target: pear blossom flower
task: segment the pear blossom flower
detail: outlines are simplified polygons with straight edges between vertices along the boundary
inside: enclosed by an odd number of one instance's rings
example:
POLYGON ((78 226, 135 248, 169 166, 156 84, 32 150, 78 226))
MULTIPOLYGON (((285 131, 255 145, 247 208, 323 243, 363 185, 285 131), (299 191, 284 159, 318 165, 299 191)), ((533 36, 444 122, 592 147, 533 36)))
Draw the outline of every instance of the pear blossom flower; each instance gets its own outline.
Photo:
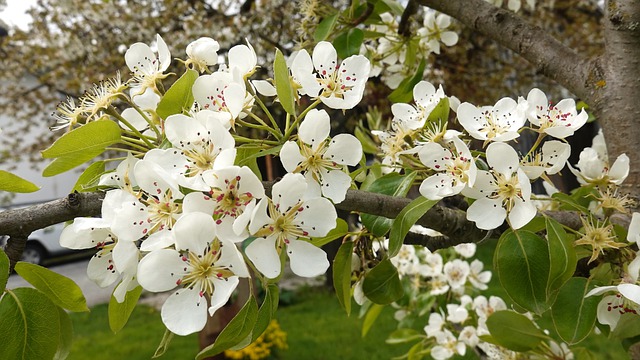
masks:
POLYGON ((414 245, 402 245, 397 255, 390 259, 392 263, 397 269, 400 276, 410 275, 416 273, 420 266, 420 261, 416 253, 414 245))
POLYGON ((137 274, 140 285, 148 291, 157 292, 169 291, 179 287, 167 299, 162 307, 161 314, 163 322, 169 330, 178 335, 187 335, 203 329, 209 316, 226 304, 239 282, 239 277, 249 277, 248 271, 240 253, 233 243, 227 242, 216 237, 214 218, 205 213, 188 213, 176 222, 173 234, 175 241, 175 249, 170 248, 158 249, 149 253, 140 261, 137 274))
POLYGON ((452 31, 446 29, 450 27, 451 19, 448 15, 438 13, 437 16, 435 11, 430 11, 426 13, 423 23, 423 27, 417 30, 418 37, 421 37, 420 42, 421 45, 430 51, 436 54, 440 54, 440 42, 447 46, 454 46, 458 41, 458 34, 452 31))
POLYGON ((525 110, 526 108, 525 103, 518 103, 514 100, 510 98, 502 98, 493 106, 485 106, 479 108, 467 102, 460 104, 457 109, 458 119, 460 123, 464 128, 473 138, 487 142, 505 142, 516 139, 519 135, 517 131, 523 126, 526 121, 525 110))
POLYGON ((491 270, 483 271, 483 264, 480 260, 476 259, 471 262, 470 267, 470 272, 468 277, 468 281, 477 289, 481 290, 485 290, 489 287, 487 285, 491 279, 492 275, 491 270))
POLYGON ((473 348, 477 346, 480 341, 480 340, 477 335, 476 328, 472 326, 465 326, 460 332, 458 337, 458 341, 460 341, 467 345, 468 347, 473 348))
POLYGON ((87 277, 101 287, 107 287, 120 280, 120 284, 116 287, 113 294, 118 302, 124 301, 126 292, 137 286, 135 279, 140 252, 134 242, 128 241, 120 241, 111 230, 110 226, 119 210, 121 200, 119 191, 108 191, 102 204, 101 218, 76 218, 73 223, 64 228, 60 236, 60 246, 72 249, 82 249, 97 248, 97 252, 90 260, 87 269, 87 277))
POLYGON ((394 116, 394 120, 404 121, 410 129, 416 130, 423 127, 428 117, 441 100, 446 97, 441 85, 437 89, 430 83, 426 81, 420 81, 413 89, 413 95, 415 106, 403 103, 397 103, 392 105, 391 110, 394 116))
POLYGON ((246 92, 244 81, 235 80, 232 74, 228 72, 217 71, 215 73, 198 77, 194 83, 192 89, 195 100, 202 108, 214 111, 228 113, 233 126, 235 119, 247 116, 243 112, 245 106, 250 107, 254 98, 246 92))
POLYGON ((353 55, 344 60, 338 66, 337 59, 337 52, 331 43, 322 41, 315 46, 312 57, 304 50, 299 51, 293 60, 290 67, 292 75, 301 87, 301 94, 306 94, 314 98, 319 98, 325 105, 335 109, 350 109, 356 106, 362 99, 366 82, 370 71, 370 61, 362 55, 353 55))
POLYGON ((146 44, 138 42, 130 46, 125 53, 125 60, 126 64, 131 71, 133 75, 131 86, 133 93, 138 95, 144 93, 147 89, 151 89, 158 94, 156 82, 166 77, 165 73, 171 62, 171 56, 168 47, 160 35, 156 35, 157 54, 146 44))
POLYGON ((108 186, 120 188, 132 193, 137 186, 137 182, 134 175, 134 169, 135 165, 139 160, 130 153, 128 153, 127 158, 119 163, 115 170, 115 171, 103 174, 101 176, 98 184, 104 186, 108 186))
POLYGON ((477 173, 477 169, 471 153, 467 146, 459 139, 453 137, 452 141, 455 148, 450 150, 437 143, 428 143, 422 146, 418 153, 420 160, 424 165, 437 172, 437 173, 425 179, 421 184, 419 190, 421 195, 431 200, 440 200, 448 196, 459 194, 465 187, 474 185, 477 173))
POLYGON ((462 324, 468 319, 469 315, 468 311, 465 306, 466 305, 460 304, 447 304, 446 306, 448 315, 447 316, 447 320, 452 323, 457 324, 462 324))
POLYGON ((88 115, 87 110, 82 106, 77 106, 74 99, 68 96, 66 100, 57 105, 56 110, 53 114, 54 119, 56 120, 56 124, 50 127, 51 132, 66 128, 68 131, 72 130, 74 126, 83 120, 88 115))
POLYGON ((109 191, 117 194, 118 202, 114 204, 114 208, 118 210, 111 224, 111 229, 120 241, 136 241, 144 238, 140 250, 148 251, 173 245, 173 239, 171 235, 171 230, 176 221, 182 214, 182 204, 176 200, 181 200, 184 196, 180 191, 177 181, 155 162, 144 159, 137 162, 134 167, 134 176, 140 189, 136 196, 124 190, 117 189, 109 191))
POLYGON ((218 62, 218 56, 217 52, 220 48, 219 43, 215 40, 209 37, 202 37, 187 45, 186 53, 189 58, 187 64, 192 63, 195 69, 202 73, 206 70, 208 66, 216 65, 218 62))
POLYGON ((153 90, 154 89, 149 88, 145 89, 141 94, 140 91, 140 87, 132 87, 129 92, 132 102, 143 110, 148 111, 152 110, 155 111, 162 97, 153 90))
POLYGON ((473 243, 463 243, 461 244, 455 245, 453 248, 455 252, 465 258, 470 258, 474 256, 476 252, 477 246, 477 244, 473 243))
POLYGON ((242 44, 233 46, 229 51, 228 56, 228 63, 229 71, 233 74, 236 81, 241 82, 246 78, 253 74, 257 65, 257 56, 254 49, 247 40, 247 45, 242 44))
POLYGON ((588 147, 582 150, 580 154, 577 169, 569 165, 569 169, 577 178, 579 184, 612 185, 621 185, 629 174, 629 157, 625 154, 619 155, 611 166, 609 166, 608 155, 601 129, 599 134, 594 137, 592 147, 588 147))
POLYGON ((478 199, 467 209, 467 218, 475 223, 481 229, 488 230, 496 228, 507 218, 512 228, 518 229, 527 224, 535 215, 537 211, 535 206, 530 199, 531 187, 529 180, 519 165, 519 158, 515 150, 509 145, 502 143, 491 143, 486 150, 487 161, 492 170, 491 172, 479 170, 473 188, 468 190, 466 195, 478 199))
POLYGON ((527 113, 527 117, 532 124, 539 128, 533 129, 541 133, 545 133, 559 139, 563 139, 574 134, 574 132, 583 126, 588 119, 588 115, 583 109, 578 115, 574 99, 564 99, 555 105, 551 105, 548 101, 546 95, 541 90, 534 88, 529 93, 527 97, 527 102, 529 106, 527 113))
POLYGON ((206 171, 203 175, 203 179, 210 190, 204 194, 200 192, 194 192, 186 195, 183 201, 183 209, 184 213, 199 212, 210 214, 214 217, 217 227, 217 236, 221 239, 233 242, 239 242, 245 240, 249 235, 247 227, 257 200, 265 196, 263 185, 256 175, 247 167, 230 166, 220 169, 206 171))
POLYGON ((437 312, 433 312, 429 315, 428 324, 423 328, 428 337, 435 337, 439 333, 443 331, 443 328, 446 323, 443 315, 437 312))
POLYGON ((235 146, 235 141, 229 131, 222 124, 228 119, 226 115, 207 110, 197 112, 196 117, 179 114, 169 116, 165 122, 165 132, 167 139, 175 147, 166 149, 153 149, 145 154, 145 160, 152 161, 160 166, 175 179, 182 186, 196 190, 205 191, 210 189, 202 178, 202 174, 208 170, 221 168, 233 165, 236 153, 235 146))
POLYGON ((346 165, 351 166, 357 165, 362 157, 362 146, 357 138, 349 134, 339 134, 331 139, 329 138, 330 126, 329 116, 325 110, 311 109, 300 126, 298 134, 299 144, 293 141, 287 141, 283 146, 280 152, 280 158, 285 169, 289 172, 299 172, 303 174, 309 183, 308 189, 316 196, 322 195, 338 203, 344 200, 347 191, 351 184, 351 177, 343 170, 346 165))
POLYGON ((276 278, 281 272, 280 253, 285 251, 290 260, 291 270, 296 274, 303 277, 312 277, 317 276, 325 272, 329 265, 326 254, 323 250, 306 241, 310 237, 319 237, 324 236, 335 227, 337 216, 335 208, 330 201, 322 197, 312 198, 305 198, 307 184, 303 175, 288 173, 277 183, 272 188, 272 199, 264 198, 259 202, 253 212, 251 221, 249 225, 249 232, 257 238, 246 249, 246 255, 252 261, 256 268, 268 278, 276 278))
POLYGON ((444 331, 439 333, 435 336, 437 344, 431 350, 430 354, 433 359, 438 360, 443 360, 448 359, 452 357, 456 354, 463 356, 466 352, 466 346, 464 342, 459 341, 455 337, 450 331, 445 329, 444 331))
POLYGON ((555 140, 545 142, 540 151, 537 151, 529 156, 524 158, 521 162, 521 167, 529 179, 533 180, 538 178, 544 173, 551 175, 558 173, 563 169, 571 153, 571 148, 569 144, 555 140))
POLYGON ((447 277, 442 274, 435 274, 428 280, 428 284, 429 290, 430 295, 439 295, 447 293, 449 291, 450 287, 447 277))
POLYGON ((469 264, 465 261, 458 259, 454 259, 444 264, 443 273, 449 285, 453 290, 463 288, 465 285, 470 272, 469 264))

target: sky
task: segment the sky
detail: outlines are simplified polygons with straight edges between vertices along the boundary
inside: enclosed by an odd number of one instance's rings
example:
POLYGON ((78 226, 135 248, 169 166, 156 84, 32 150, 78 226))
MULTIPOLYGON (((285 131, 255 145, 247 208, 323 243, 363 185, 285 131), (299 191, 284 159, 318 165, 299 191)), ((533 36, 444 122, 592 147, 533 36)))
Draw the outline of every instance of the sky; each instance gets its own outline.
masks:
POLYGON ((36 4, 36 0, 7 0, 7 6, 0 14, 0 19, 1 19, 10 26, 16 26, 24 30, 32 20, 30 16, 26 14, 26 10, 36 4))

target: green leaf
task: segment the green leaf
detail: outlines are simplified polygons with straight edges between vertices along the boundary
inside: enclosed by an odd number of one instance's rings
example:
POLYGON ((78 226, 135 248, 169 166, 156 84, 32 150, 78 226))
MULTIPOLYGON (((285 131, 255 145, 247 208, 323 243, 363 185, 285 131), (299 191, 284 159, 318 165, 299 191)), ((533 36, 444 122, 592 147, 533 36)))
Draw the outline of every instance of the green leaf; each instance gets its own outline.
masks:
POLYGON ((0 327, 3 331, 2 338, 2 346, 0 346, 0 359, 21 359, 25 360, 38 359, 52 359, 56 353, 60 339, 60 324, 58 308, 45 296, 37 290, 32 288, 20 288, 6 292, 0 301, 0 327))
POLYGON ((417 340, 425 337, 424 333, 422 333, 414 329, 406 328, 402 328, 396 330, 389 335, 385 342, 388 344, 400 344, 417 340))
POLYGON ((413 89, 417 83, 423 79, 424 70, 426 66, 426 61, 423 59, 420 63, 416 71, 413 76, 404 79, 396 89, 390 94, 388 98, 391 102, 396 103, 408 103, 413 100, 413 89))
POLYGON ((41 266, 24 262, 18 262, 15 267, 15 271, 28 282, 45 295, 55 304, 70 311, 77 312, 89 311, 82 291, 78 285, 72 280, 64 276, 54 272, 41 266))
POLYGON ((162 356, 168 349, 171 341, 172 341, 174 335, 175 334, 170 331, 171 330, 165 329, 165 331, 161 340, 161 341, 153 355, 152 358, 158 358, 162 356))
POLYGON ((411 228, 416 222, 419 219, 438 202, 420 196, 405 207, 393 221, 389 238, 389 257, 393 257, 397 255, 403 243, 405 237, 411 228))
MULTIPOLYGON (((383 176, 377 179, 369 186, 362 189, 366 191, 400 197, 404 197, 408 192, 417 174, 416 171, 405 175, 400 175, 396 173, 391 173, 383 176)), ((361 214, 362 224, 375 235, 379 237, 384 236, 389 230, 392 224, 393 220, 384 217, 367 214, 361 214)))
POLYGON ((384 307, 383 305, 372 304, 369 308, 364 319, 361 335, 363 337, 365 337, 377 319, 381 312, 384 307))
POLYGON ((90 122, 67 133, 59 138, 48 148, 41 152, 44 158, 54 158, 70 156, 78 156, 85 152, 104 151, 105 147, 119 142, 121 138, 121 131, 119 125, 115 122, 108 119, 90 122))
POLYGON ((292 88, 288 68, 284 56, 279 49, 276 49, 274 65, 274 69, 275 85, 278 98, 284 110, 290 115, 295 116, 295 101, 294 92, 292 88))
POLYGON ((549 273, 548 288, 547 292, 548 296, 563 285, 567 280, 571 278, 575 271, 577 263, 577 258, 572 240, 567 234, 560 223, 550 218, 546 218, 548 252, 550 257, 550 268, 549 273))
POLYGON ((443 123, 448 121, 450 109, 449 98, 443 97, 436 106, 431 112, 428 116, 427 123, 438 123, 442 122, 443 123))
POLYGON ((339 35, 333 40, 333 44, 336 50, 339 57, 345 59, 350 56, 359 54, 360 48, 364 39, 364 32, 357 28, 349 28, 348 30, 343 32, 339 35))
POLYGON ((29 181, 11 173, 0 169, 0 191, 3 191, 19 193, 27 193, 34 192, 40 189, 40 187, 34 184, 29 181))
POLYGON ((337 21, 339 17, 339 13, 337 13, 326 17, 317 25, 316 30, 314 34, 314 39, 316 43, 326 40, 334 28, 337 21))
POLYGON ((326 236, 318 238, 311 238, 313 239, 309 242, 317 247, 320 247, 330 242, 343 237, 348 233, 348 224, 342 219, 338 218, 337 220, 336 227, 329 232, 326 236))
POLYGON ((504 347, 514 351, 523 352, 536 348, 541 342, 547 338, 543 332, 535 326, 535 324, 525 316, 513 311, 506 310, 494 312, 487 320, 486 324, 491 335, 496 343, 504 347))
POLYGON ((116 333, 124 327, 137 303, 142 291, 142 286, 137 286, 137 287, 127 292, 122 303, 118 302, 113 295, 111 296, 108 308, 109 325, 111 330, 116 333))
POLYGON ((93 186, 97 185, 100 177, 105 171, 105 161, 99 161, 92 164, 88 167, 85 170, 78 179, 71 192, 77 191, 80 192, 86 191, 87 186, 93 186))
POLYGON ((0 251, 0 296, 6 287, 10 273, 9 270, 10 262, 7 255, 5 253, 1 248, 0 251))
POLYGON ((43 177, 49 177, 57 175, 63 173, 72 169, 92 159, 101 154, 105 150, 92 150, 81 154, 77 156, 65 156, 59 157, 46 166, 43 172, 43 177))
POLYGON ((564 341, 570 345, 577 344, 586 338, 591 332, 595 324, 597 308, 600 299, 596 296, 586 297, 585 296, 589 290, 589 281, 585 278, 574 277, 570 279, 560 288, 556 300, 551 309, 551 314, 554 326, 558 334, 564 341))
POLYGON ((504 289, 514 302, 523 308, 540 315, 548 308, 547 299, 547 283, 549 276, 550 263, 547 242, 535 234, 527 231, 506 231, 499 240, 494 255, 494 266, 504 289))
POLYGON ((351 241, 347 241, 342 243, 335 256, 333 263, 333 285, 339 302, 343 309, 350 315, 351 309, 351 263, 354 243, 351 241))
POLYGON ((379 150, 376 144, 360 127, 356 127, 354 135, 360 142, 362 144, 363 152, 367 154, 378 154, 379 150))
POLYGON ((258 311, 256 322, 250 335, 250 343, 254 342, 267 328, 274 316, 278 308, 279 302, 279 290, 276 284, 270 284, 267 288, 264 300, 258 311))
POLYGON ((254 297, 250 296, 246 303, 238 313, 227 325, 218 336, 214 343, 204 348, 201 352, 197 354, 196 359, 201 360, 207 357, 216 355, 243 341, 246 337, 250 335, 256 323, 258 314, 258 307, 254 297))
POLYGON ((404 292, 397 270, 388 258, 378 264, 366 274, 363 283, 363 291, 366 297, 374 303, 376 304, 387 305, 399 299, 403 296, 404 292))
POLYGON ((237 166, 245 166, 249 167, 254 174, 262 181, 262 175, 258 166, 257 161, 258 156, 253 156, 260 152, 259 148, 240 147, 236 149, 237 152, 235 160, 237 166), (239 164, 242 163, 242 165, 239 164))
POLYGON ((56 360, 62 360, 67 358, 71 350, 72 339, 73 335, 73 327, 70 316, 63 308, 57 307, 59 317, 59 321, 60 329, 59 327, 60 334, 58 346, 56 353, 53 359, 56 360))
POLYGON ((168 89, 158 104, 156 112, 161 118, 166 119, 169 115, 180 114, 191 109, 194 101, 194 97, 192 91, 192 87, 199 75, 197 71, 189 69, 168 89))

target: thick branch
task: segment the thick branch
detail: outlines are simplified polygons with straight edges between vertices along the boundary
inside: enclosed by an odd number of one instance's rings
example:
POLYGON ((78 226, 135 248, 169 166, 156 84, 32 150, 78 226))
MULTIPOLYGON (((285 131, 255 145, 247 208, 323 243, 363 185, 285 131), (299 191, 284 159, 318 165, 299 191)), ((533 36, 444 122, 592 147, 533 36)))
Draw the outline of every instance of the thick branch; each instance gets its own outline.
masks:
POLYGON ((469 27, 517 53, 536 67, 540 72, 559 83, 579 97, 589 103, 593 96, 594 83, 602 79, 595 79, 589 74, 598 73, 598 62, 590 60, 580 55, 554 38, 541 28, 528 23, 512 12, 507 10, 498 8, 482 0, 416 0, 420 4, 450 15, 469 27))

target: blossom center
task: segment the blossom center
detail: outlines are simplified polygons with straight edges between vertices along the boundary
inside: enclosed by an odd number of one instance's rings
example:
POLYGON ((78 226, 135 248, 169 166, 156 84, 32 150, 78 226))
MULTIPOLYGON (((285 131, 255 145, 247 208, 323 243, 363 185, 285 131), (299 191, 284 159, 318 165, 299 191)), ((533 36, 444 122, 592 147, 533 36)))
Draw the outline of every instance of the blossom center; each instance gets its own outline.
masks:
POLYGON ((189 251, 188 255, 182 255, 182 260, 187 263, 186 269, 187 274, 176 282, 185 287, 195 288, 200 291, 201 297, 205 294, 212 295, 215 288, 213 281, 215 279, 225 280, 236 275, 229 267, 215 264, 219 261, 223 245, 216 238, 206 250, 204 255, 198 255, 193 252, 189 251))

